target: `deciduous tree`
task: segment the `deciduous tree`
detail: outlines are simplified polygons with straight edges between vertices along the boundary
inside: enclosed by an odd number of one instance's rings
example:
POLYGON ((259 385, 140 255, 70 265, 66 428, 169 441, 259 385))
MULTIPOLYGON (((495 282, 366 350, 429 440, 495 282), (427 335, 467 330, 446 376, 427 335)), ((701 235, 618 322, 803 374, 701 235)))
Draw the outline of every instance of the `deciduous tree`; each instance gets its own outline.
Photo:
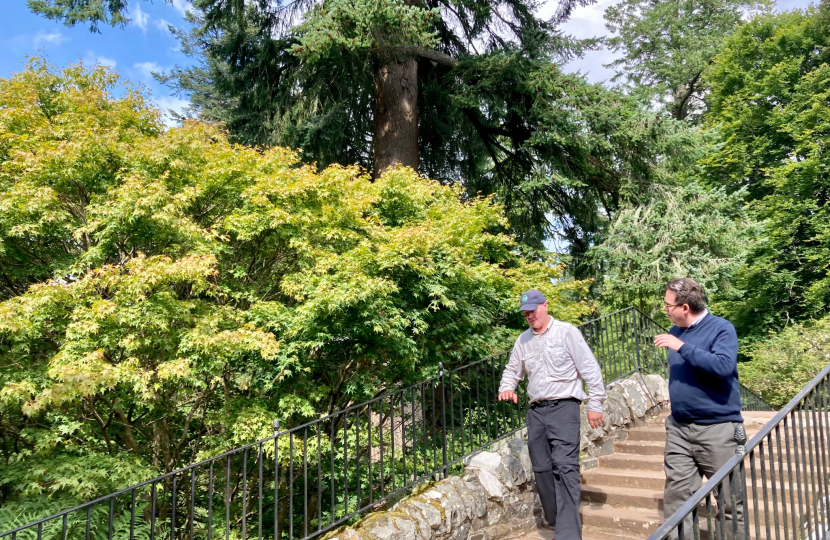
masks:
POLYGON ((726 37, 740 25, 744 15, 755 10, 769 9, 771 2, 762 0, 624 0, 607 8, 605 12, 606 28, 616 35, 608 40, 611 49, 622 53, 622 57, 609 64, 619 70, 614 80, 623 80, 635 95, 641 96, 646 102, 657 101, 677 120, 696 120, 704 109, 704 99, 707 87, 704 74, 726 37))
POLYGON ((454 365, 509 346, 509 337, 523 326, 515 307, 519 291, 538 285, 550 295, 557 318, 574 321, 590 308, 580 300, 585 283, 561 281, 562 267, 523 260, 504 231, 503 210, 489 198, 465 198, 459 187, 447 187, 403 167, 390 168, 374 181, 357 167, 303 165, 295 152, 278 147, 260 151, 231 144, 218 127, 194 122, 166 131, 140 91, 123 86, 112 71, 71 66, 61 72, 35 59, 24 72, 0 82, 0 321, 0 450, 4 462, 0 493, 6 515, 17 515, 22 506, 42 513, 45 501, 64 507, 270 433, 274 418, 288 427, 436 372, 438 361, 454 365))
POLYGON ((766 223, 764 237, 750 255, 738 286, 747 292, 743 299, 731 304, 729 314, 741 334, 760 338, 771 328, 780 328, 792 322, 823 317, 830 305, 829 252, 827 245, 829 215, 830 163, 826 150, 830 140, 830 68, 830 5, 827 1, 806 10, 760 17, 744 25, 729 39, 715 61, 710 77, 712 89, 707 124, 719 133, 721 145, 703 162, 708 185, 725 187, 729 191, 746 190, 758 218, 766 223))

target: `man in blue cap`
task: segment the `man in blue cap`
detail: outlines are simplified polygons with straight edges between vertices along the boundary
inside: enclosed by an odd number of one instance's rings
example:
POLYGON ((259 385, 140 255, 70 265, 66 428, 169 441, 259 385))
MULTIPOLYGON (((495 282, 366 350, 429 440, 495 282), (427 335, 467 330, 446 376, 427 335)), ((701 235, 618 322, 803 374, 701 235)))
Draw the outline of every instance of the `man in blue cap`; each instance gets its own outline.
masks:
POLYGON ((527 374, 530 405, 526 418, 528 433, 528 447, 538 492, 548 524, 555 528, 557 540, 581 540, 579 448, 580 436, 580 402, 588 398, 587 421, 594 429, 603 423, 602 403, 606 398, 600 367, 579 330, 573 325, 553 319, 548 313, 547 299, 540 291, 533 289, 522 294, 520 308, 529 326, 516 341, 509 361, 503 372, 498 397, 500 401, 511 400, 517 404, 516 386, 527 374), (582 379, 587 384, 589 395, 583 390, 582 379))

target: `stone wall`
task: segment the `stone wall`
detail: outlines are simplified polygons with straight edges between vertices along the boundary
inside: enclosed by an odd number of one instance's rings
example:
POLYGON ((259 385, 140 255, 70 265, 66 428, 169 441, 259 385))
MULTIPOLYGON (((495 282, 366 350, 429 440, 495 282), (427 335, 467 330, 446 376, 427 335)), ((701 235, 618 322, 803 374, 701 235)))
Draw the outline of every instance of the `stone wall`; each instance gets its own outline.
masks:
MULTIPOLYGON (((491 540, 521 536, 543 525, 541 508, 534 490, 534 478, 526 443, 520 431, 514 437, 504 440, 490 452, 482 451, 467 460, 463 474, 420 486, 412 494, 386 511, 378 511, 368 515, 353 526, 341 528, 326 536, 330 540, 491 540)), ((596 457, 613 452, 613 441, 626 439, 628 427, 644 425, 668 404, 668 389, 666 381, 657 375, 643 376, 636 374, 627 379, 611 383, 606 388, 608 399, 603 405, 604 424, 594 430, 587 425, 583 403, 581 442, 581 466, 586 469, 596 466, 596 457)))
POLYGON ((658 375, 646 375, 634 374, 628 378, 611 383, 605 388, 608 398, 603 404, 604 424, 593 430, 587 423, 584 402, 581 408, 581 432, 580 451, 583 456, 581 464, 583 468, 590 468, 597 461, 589 459, 612 453, 614 449, 613 442, 627 439, 628 428, 644 425, 654 416, 662 410, 669 408, 668 383, 658 375))

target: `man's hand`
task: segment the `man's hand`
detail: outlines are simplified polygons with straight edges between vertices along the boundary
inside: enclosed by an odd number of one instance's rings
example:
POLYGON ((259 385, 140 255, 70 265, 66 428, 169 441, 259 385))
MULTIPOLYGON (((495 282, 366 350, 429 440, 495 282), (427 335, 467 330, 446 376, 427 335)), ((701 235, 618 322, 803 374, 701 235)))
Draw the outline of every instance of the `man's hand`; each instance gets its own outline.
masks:
POLYGON ((501 392, 498 396, 498 401, 506 401, 511 400, 515 403, 519 402, 518 401, 518 397, 515 392, 510 390, 505 390, 507 391, 501 392))
POLYGON ((685 343, 678 338, 670 334, 660 334, 654 337, 654 345, 659 348, 668 348, 674 351, 678 351, 682 346, 685 343))
POLYGON ((587 420, 591 428, 597 428, 603 424, 603 413, 601 412, 587 411, 587 420))

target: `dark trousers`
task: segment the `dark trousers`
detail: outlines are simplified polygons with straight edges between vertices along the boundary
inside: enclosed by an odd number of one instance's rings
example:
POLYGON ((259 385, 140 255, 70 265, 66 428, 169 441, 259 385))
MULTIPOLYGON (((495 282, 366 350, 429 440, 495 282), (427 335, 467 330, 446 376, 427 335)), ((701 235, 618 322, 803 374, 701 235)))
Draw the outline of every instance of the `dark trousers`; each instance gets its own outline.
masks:
POLYGON ((528 446, 538 492, 547 521, 554 528, 557 540, 581 540, 581 522, 579 507, 581 492, 579 462, 579 443, 580 437, 579 400, 567 399, 533 407, 527 412, 528 446))
MULTIPOLYGON (((730 422, 708 425, 678 423, 670 415, 665 422, 667 436, 664 457, 664 465, 666 477, 664 496, 664 519, 668 518, 682 506, 701 486, 703 474, 709 479, 733 456, 738 445, 734 437, 734 424, 730 422)), ((723 483, 723 509, 726 527, 725 534, 716 537, 732 540, 742 540, 745 535, 743 496, 740 480, 736 476, 732 487, 728 480, 723 483), (733 519, 737 523, 738 534, 736 539, 733 534, 733 519), (733 490, 737 504, 732 505, 733 490)), ((689 515, 684 521, 684 536, 688 539, 694 538, 692 519, 689 515)), ((671 538, 677 540, 678 532, 673 530, 671 538)), ((716 529, 719 529, 719 520, 715 520, 716 529)), ((715 501, 718 497, 718 491, 714 490, 715 501)))

